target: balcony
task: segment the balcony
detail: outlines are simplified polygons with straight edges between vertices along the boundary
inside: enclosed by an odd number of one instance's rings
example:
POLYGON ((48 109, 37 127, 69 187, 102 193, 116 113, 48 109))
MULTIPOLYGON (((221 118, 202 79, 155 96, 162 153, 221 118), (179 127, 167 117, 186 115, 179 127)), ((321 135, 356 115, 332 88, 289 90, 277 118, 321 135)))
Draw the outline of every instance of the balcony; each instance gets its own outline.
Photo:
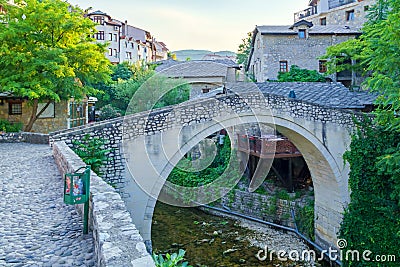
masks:
POLYGON ((313 6, 298 12, 294 14, 294 21, 296 22, 305 18, 313 15, 318 14, 317 6, 313 6))
POLYGON ((302 155, 300 152, 290 140, 285 137, 269 136, 271 137, 262 137, 243 135, 238 135, 238 150, 262 158, 278 158, 301 157, 302 155))
POLYGON ((356 0, 329 0, 329 9, 331 9, 345 5, 356 2, 356 0))

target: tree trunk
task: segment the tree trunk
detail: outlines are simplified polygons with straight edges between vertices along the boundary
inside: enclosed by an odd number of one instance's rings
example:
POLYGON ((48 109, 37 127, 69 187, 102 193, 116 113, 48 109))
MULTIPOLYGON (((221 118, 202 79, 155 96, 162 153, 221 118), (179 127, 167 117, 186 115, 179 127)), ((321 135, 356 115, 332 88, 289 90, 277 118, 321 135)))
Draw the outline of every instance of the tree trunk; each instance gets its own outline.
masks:
POLYGON ((41 109, 39 113, 37 113, 38 107, 38 99, 34 99, 33 102, 32 113, 29 120, 28 124, 25 126, 24 130, 25 132, 29 132, 31 131, 34 124, 37 119, 47 108, 50 105, 51 101, 48 101, 45 106, 41 109))

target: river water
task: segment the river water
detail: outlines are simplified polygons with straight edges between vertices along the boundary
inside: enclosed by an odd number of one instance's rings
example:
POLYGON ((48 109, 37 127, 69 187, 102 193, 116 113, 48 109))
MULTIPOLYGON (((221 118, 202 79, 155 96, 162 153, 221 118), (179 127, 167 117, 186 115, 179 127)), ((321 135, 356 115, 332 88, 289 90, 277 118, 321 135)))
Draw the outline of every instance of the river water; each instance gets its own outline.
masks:
MULTIPOLYGON (((152 234, 153 250, 156 254, 173 253, 177 252, 180 248, 186 250, 185 257, 189 264, 195 267, 228 267, 245 266, 249 267, 258 266, 304 266, 306 265, 290 262, 283 262, 275 260, 269 262, 269 255, 266 261, 261 261, 255 256, 261 248, 251 245, 255 243, 249 241, 249 237, 258 235, 252 230, 242 227, 240 221, 214 216, 193 208, 181 208, 171 206, 158 202, 154 213, 152 229, 152 234)), ((268 240, 269 236, 260 236, 268 240)), ((282 243, 279 239, 277 242, 282 243)))

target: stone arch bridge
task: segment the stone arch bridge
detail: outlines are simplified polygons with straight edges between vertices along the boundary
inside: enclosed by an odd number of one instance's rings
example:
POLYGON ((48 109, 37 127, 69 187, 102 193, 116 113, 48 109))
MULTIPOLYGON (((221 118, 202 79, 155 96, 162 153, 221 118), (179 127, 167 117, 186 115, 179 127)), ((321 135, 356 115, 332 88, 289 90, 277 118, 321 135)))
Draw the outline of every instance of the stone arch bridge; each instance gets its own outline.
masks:
POLYGON ((351 111, 327 107, 278 95, 266 94, 262 95, 249 91, 239 95, 235 94, 222 95, 211 98, 185 102, 179 105, 137 114, 54 133, 50 137, 50 142, 65 141, 68 145, 73 146, 71 140, 81 138, 87 134, 108 139, 107 147, 113 149, 108 155, 110 159, 103 171, 103 178, 117 185, 120 191, 130 202, 129 206, 134 221, 145 241, 151 245, 151 221, 157 199, 146 193, 151 191, 154 196, 158 196, 166 178, 183 155, 208 136, 222 129, 245 123, 253 123, 274 124, 277 130, 291 140, 303 155, 313 179, 315 195, 315 230, 316 242, 324 247, 335 246, 343 211, 349 201, 348 178, 349 169, 343 162, 342 156, 350 144, 350 133, 354 127, 353 118, 359 114, 351 111), (137 179, 142 180, 142 184, 138 185, 137 179), (129 175, 128 168, 132 171, 129 175), (135 179, 129 179, 130 175, 135 179))

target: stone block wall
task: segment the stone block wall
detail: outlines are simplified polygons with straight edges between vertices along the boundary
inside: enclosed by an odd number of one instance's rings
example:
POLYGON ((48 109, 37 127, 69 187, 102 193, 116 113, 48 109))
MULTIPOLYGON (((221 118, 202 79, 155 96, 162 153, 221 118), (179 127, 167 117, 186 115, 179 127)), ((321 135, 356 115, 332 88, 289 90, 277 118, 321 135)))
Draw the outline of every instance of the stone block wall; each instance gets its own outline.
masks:
POLYGON ((114 185, 121 194, 121 190, 124 186, 125 168, 123 156, 121 152, 122 134, 122 125, 123 121, 122 117, 117 119, 111 120, 94 124, 90 124, 65 130, 64 131, 54 132, 50 134, 50 143, 57 141, 64 141, 71 149, 77 146, 73 144, 73 140, 80 141, 88 134, 92 137, 100 138, 106 140, 105 149, 112 150, 106 154, 108 160, 101 169, 102 173, 102 178, 110 184, 114 185))
POLYGON ((323 12, 319 14, 303 18, 306 20, 311 22, 315 25, 320 25, 321 18, 326 18, 326 25, 347 25, 361 28, 361 27, 367 20, 366 15, 368 14, 368 10, 372 7, 372 5, 376 3, 376 0, 357 0, 355 2, 330 9, 326 12, 323 12), (348 21, 346 17, 346 12, 354 9, 354 20, 348 21))
MULTIPOLYGON (((132 221, 129 213, 126 209, 124 202, 114 188, 109 185, 105 182, 92 171, 91 174, 91 180, 90 213, 89 220, 95 243, 95 250, 97 261, 97 266, 113 266, 154 267, 155 265, 151 257, 148 253, 142 238, 132 221)), ((63 177, 65 173, 70 173, 85 165, 83 161, 63 142, 57 142, 53 144, 53 154, 58 167, 63 177)), ((76 205, 78 211, 82 216, 83 205, 76 205)))
MULTIPOLYGON (((267 80, 276 80, 279 70, 279 61, 287 61, 289 70, 292 65, 296 65, 302 68, 319 71, 319 58, 325 54, 328 47, 345 41, 349 39, 353 39, 356 35, 311 35, 306 39, 301 39, 296 35, 262 35, 263 42, 261 61, 261 70, 262 75, 258 76, 260 78, 259 82, 263 82, 267 80)), ((327 76, 334 81, 336 81, 335 75, 327 76)))
POLYGON ((16 133, 0 133, 0 143, 16 143, 23 142, 35 144, 48 144, 49 142, 49 136, 48 134, 44 134, 27 132, 20 132, 16 133))
POLYGON ((291 215, 291 209, 297 210, 297 209, 305 206, 309 198, 305 197, 295 200, 289 200, 279 199, 273 196, 269 196, 256 193, 252 193, 236 189, 234 189, 215 204, 220 204, 228 208, 233 211, 249 216, 260 219, 265 221, 274 222, 288 227, 295 228, 295 223, 291 215))

